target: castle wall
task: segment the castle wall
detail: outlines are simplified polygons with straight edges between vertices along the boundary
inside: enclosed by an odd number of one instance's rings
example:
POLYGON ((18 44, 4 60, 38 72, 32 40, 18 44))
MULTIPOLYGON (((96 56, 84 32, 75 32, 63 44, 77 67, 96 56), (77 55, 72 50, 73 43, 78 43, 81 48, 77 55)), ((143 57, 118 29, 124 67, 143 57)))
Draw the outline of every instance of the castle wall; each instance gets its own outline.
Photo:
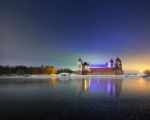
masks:
POLYGON ((117 68, 119 69, 111 68, 90 68, 90 73, 88 74, 95 75, 119 75, 123 74, 123 73, 122 69, 117 68))
POLYGON ((113 68, 90 68, 91 71, 90 74, 97 75, 114 75, 115 73, 113 68))

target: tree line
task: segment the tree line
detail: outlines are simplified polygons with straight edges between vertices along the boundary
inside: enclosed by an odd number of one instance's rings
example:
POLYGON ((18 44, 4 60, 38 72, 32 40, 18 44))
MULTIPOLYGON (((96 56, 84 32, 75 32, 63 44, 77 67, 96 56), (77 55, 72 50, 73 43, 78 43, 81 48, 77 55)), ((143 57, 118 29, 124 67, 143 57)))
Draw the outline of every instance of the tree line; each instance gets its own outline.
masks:
POLYGON ((57 67, 51 66, 43 66, 43 65, 39 67, 35 67, 29 66, 31 67, 23 66, 24 65, 17 66, 11 67, 13 66, 1 66, 0 64, 0 75, 7 75, 14 74, 18 75, 27 74, 58 74, 64 72, 71 73, 75 72, 69 69, 70 68, 60 69, 55 68, 57 67))

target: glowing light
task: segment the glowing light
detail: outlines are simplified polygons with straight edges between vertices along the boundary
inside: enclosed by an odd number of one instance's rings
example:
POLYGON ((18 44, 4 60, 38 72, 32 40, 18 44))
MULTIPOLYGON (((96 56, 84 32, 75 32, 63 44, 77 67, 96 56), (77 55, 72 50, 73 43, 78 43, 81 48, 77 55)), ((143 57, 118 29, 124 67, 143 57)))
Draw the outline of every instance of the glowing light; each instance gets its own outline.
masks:
POLYGON ((143 70, 140 70, 139 72, 140 74, 143 73, 143 70))
POLYGON ((87 90, 89 86, 88 85, 88 80, 85 80, 83 81, 84 85, 84 90, 87 90))
POLYGON ((90 64, 90 66, 89 64, 90 68, 108 68, 108 65, 106 64, 90 64))

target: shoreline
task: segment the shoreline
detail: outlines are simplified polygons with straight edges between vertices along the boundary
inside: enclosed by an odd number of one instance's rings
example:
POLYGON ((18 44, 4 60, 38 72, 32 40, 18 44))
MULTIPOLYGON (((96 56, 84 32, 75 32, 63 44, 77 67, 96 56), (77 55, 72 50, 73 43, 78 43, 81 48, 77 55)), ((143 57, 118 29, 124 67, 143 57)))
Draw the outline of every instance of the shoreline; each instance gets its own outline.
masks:
POLYGON ((63 76, 60 77, 56 74, 52 74, 50 75, 6 75, 0 76, 0 79, 18 79, 16 78, 23 79, 51 79, 52 78, 54 79, 57 78, 55 79, 60 78, 78 78, 76 79, 81 78, 139 78, 142 76, 136 75, 77 75, 63 76))

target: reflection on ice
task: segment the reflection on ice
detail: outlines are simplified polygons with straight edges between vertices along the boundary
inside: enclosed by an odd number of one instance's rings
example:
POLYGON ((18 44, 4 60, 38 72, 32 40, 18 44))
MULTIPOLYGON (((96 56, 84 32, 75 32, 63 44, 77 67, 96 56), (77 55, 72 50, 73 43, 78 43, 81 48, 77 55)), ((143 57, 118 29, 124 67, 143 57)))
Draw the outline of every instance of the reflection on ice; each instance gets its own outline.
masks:
POLYGON ((0 81, 1 82, 0 84, 1 88, 0 89, 5 89, 9 88, 13 89, 15 87, 19 86, 23 88, 26 87, 32 87, 32 88, 36 86, 43 87, 47 87, 59 89, 59 87, 61 87, 63 84, 67 89, 67 85, 68 87, 74 85, 79 92, 87 93, 91 91, 94 92, 102 92, 107 94, 108 95, 112 95, 119 96, 121 92, 122 81, 124 80, 120 79, 115 79, 93 78, 89 78, 71 79, 67 78, 69 79, 64 78, 58 79, 55 77, 53 77, 49 79, 36 79, 38 80, 32 79, 18 79, 6 80, 0 81), (59 83, 59 86, 58 85, 59 83))
POLYGON ((120 120, 129 120, 129 118, 133 119, 144 120, 149 118, 149 113, 150 109, 149 105, 150 97, 150 80, 141 78, 142 79, 136 78, 132 78, 130 77, 122 79, 116 78, 107 78, 93 77, 89 76, 84 78, 64 79, 60 78, 59 80, 55 76, 49 79, 17 79, 0 79, 0 120, 10 119, 11 120, 13 115, 15 120, 30 119, 35 119, 33 118, 51 120, 55 119, 62 120, 63 118, 70 119, 74 118, 77 119, 83 116, 86 120, 88 118, 99 119, 103 119, 103 118, 107 120, 113 118, 120 120))
POLYGON ((108 95, 112 95, 119 96, 121 92, 121 88, 122 82, 124 80, 120 79, 110 79, 112 80, 108 79, 103 79, 99 78, 95 79, 94 77, 94 79, 90 78, 91 79, 86 79, 78 80, 77 83, 78 89, 79 89, 84 92, 92 91, 96 92, 97 91, 101 92, 99 91, 107 93, 108 95))

